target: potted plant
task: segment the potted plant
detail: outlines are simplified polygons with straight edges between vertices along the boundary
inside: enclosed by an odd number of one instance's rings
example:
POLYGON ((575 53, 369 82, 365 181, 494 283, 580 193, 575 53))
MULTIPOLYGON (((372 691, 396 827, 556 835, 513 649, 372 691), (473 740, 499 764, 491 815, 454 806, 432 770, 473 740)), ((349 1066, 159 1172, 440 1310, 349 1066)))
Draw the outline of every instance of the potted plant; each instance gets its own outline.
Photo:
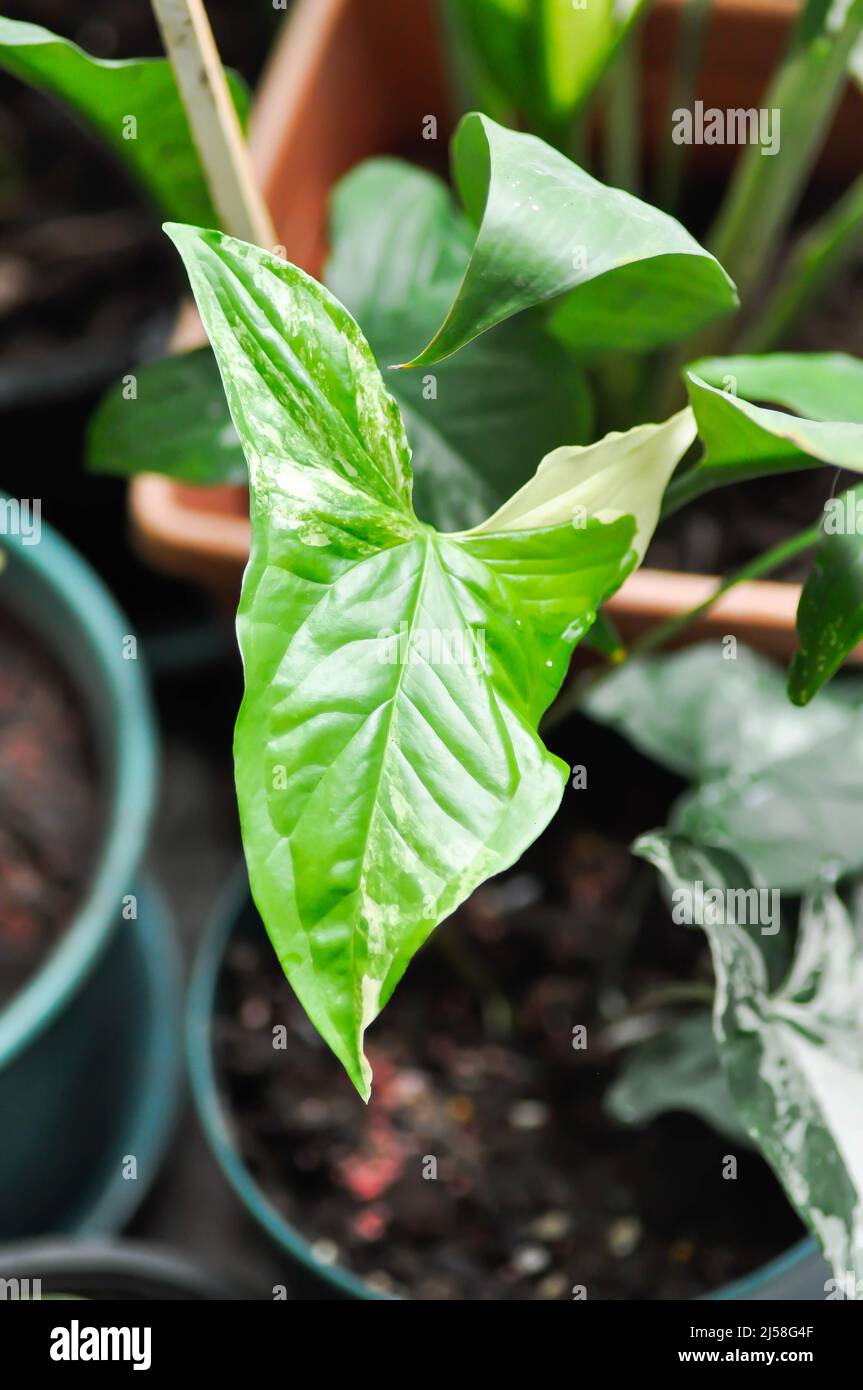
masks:
POLYGON ((5 1136, 0 1163, 0 1232, 6 1239, 48 1230, 102 1234, 117 1230, 136 1208, 154 1177, 170 1132, 178 1088, 178 968, 168 918, 141 869, 154 793, 156 742, 146 680, 128 625, 93 572, 41 519, 40 503, 1 497, 0 639, 3 649, 0 712, 2 743, 0 862, 0 1100, 5 1136))
MULTIPOLYGON (((247 685, 234 739, 238 798, 251 891, 285 973, 308 1019, 367 1101, 373 1077, 365 1037, 434 927, 472 901, 494 936, 509 929, 473 897, 487 880, 509 874, 550 823, 568 785, 575 794, 589 786, 588 763, 554 756, 539 735, 587 700, 594 715, 635 705, 634 735, 698 783, 681 805, 657 802, 669 828, 640 842, 640 853, 663 871, 681 923, 703 929, 713 965, 696 944, 678 999, 716 999, 707 1036, 738 1127, 767 1160, 800 1216, 819 1237, 838 1281, 858 1269, 859 1191, 855 1150, 837 1094, 860 1085, 859 960, 849 908, 834 886, 860 869, 859 845, 835 808, 856 782, 857 733, 852 696, 818 693, 860 641, 858 489, 849 488, 812 524, 725 580, 725 590, 815 546, 818 561, 799 605, 799 647, 788 675, 788 724, 783 679, 745 657, 733 632, 698 668, 669 678, 686 698, 676 705, 643 657, 702 616, 696 609, 654 629, 629 653, 602 607, 643 558, 661 514, 725 483, 830 465, 861 469, 861 425, 855 415, 863 363, 846 355, 710 356, 684 365, 689 404, 664 417, 592 438, 584 366, 591 362, 609 401, 628 385, 633 355, 703 332, 737 302, 729 274, 679 223, 629 194, 602 184, 548 143, 475 113, 462 120, 453 145, 454 177, 467 216, 455 209, 442 182, 390 160, 363 167, 339 190, 331 290, 258 243, 187 225, 167 226, 187 269, 249 470, 252 546, 237 620, 247 685), (532 478, 522 484, 505 472, 536 394, 542 399, 541 428, 561 431, 532 478), (488 481, 458 453, 468 426, 484 441, 494 432, 498 468, 488 481), (386 384, 353 308, 386 363, 411 329, 429 340, 386 384), (559 696, 574 647, 584 639, 607 661, 559 696), (440 410, 485 373, 506 388, 482 415, 483 392, 471 390, 472 413, 440 410), (830 737, 837 765, 821 789, 800 754, 830 737), (798 925, 780 915, 773 894, 804 897, 798 925), (777 852, 789 827, 796 829, 791 866, 777 852), (650 699, 654 681, 664 726, 652 730, 650 699), (492 481, 505 491, 491 515, 483 517, 492 481)), ((409 1075, 411 1029, 396 1027, 398 1071, 385 1051, 362 1152, 340 1152, 341 1178, 363 1204, 356 1232, 373 1242, 387 1215, 373 1206, 405 1159, 404 1108, 423 1108, 422 1080, 409 1075)), ((250 185, 214 53, 191 25, 171 53, 193 126, 222 183, 225 209, 267 242, 269 230, 250 185)), ((596 920, 575 941, 549 928, 534 933, 535 981, 525 940, 513 938, 514 1008, 468 943, 442 929, 456 971, 477 987, 485 1027, 526 1026, 520 985, 543 985, 529 1012, 543 1019, 557 951, 595 959, 596 920)), ((162 421, 157 463, 171 477, 219 477, 236 466, 237 443, 219 416, 217 441, 165 429, 164 397, 140 392, 133 410, 141 438, 162 421)), ((625 934, 620 957, 594 972, 590 995, 562 996, 566 1055, 590 1049, 591 1028, 632 992, 625 934)), ((242 1025, 263 1033, 275 1070, 292 1030, 255 982, 237 1006, 242 1025)), ((212 401, 212 365, 206 354, 159 365, 181 408, 212 401)), ((438 1066, 462 1051, 463 993, 442 995, 438 1066)), ((486 1062, 456 1057, 481 1083, 523 1077, 518 1057, 501 1044, 486 1062)), ((531 1244, 511 1253, 499 1297, 547 1267, 531 1244)), ((525 1092, 512 1097, 514 1130, 541 1131, 551 1108, 525 1092)), ((471 1151, 472 1111, 464 1102, 448 1112, 471 1151)), ((595 1275, 545 1290, 548 1297, 584 1296, 595 1275)), ((430 1145, 413 1185, 437 1181, 437 1154, 430 1145)), ((632 1223, 607 1234, 617 1252, 634 1249, 632 1223)), ((316 1145, 322 1110, 313 1103, 301 1118, 316 1145)), ((401 985, 389 1012, 410 1006, 410 985, 401 985)), ((621 871, 601 855, 597 899, 599 885, 621 871)), ((626 919, 641 926, 645 905, 633 898, 626 919)), ((112 463, 104 418, 98 461, 112 463)), ((248 1076, 255 1060, 246 1051, 235 1070, 248 1076)), ((664 383, 636 371, 640 391, 664 383)), ((129 468, 128 446, 112 462, 129 468)))
MULTIPOLYGON (((439 121, 438 142, 447 134, 449 109, 431 3, 401 7, 336 0, 298 6, 258 97, 251 133, 253 159, 289 258, 320 277, 327 243, 327 197, 335 181, 364 156, 409 151, 426 163, 441 147, 427 139, 429 113, 439 121), (351 112, 343 119, 322 122, 318 113, 336 108, 351 112)), ((700 98, 705 108, 753 107, 781 55, 793 17, 789 5, 720 5, 710 16, 703 50, 697 33, 681 36, 676 70, 670 58, 679 34, 681 6, 660 4, 647 9, 643 32, 643 102, 636 123, 643 130, 655 187, 663 194, 679 184, 682 165, 672 157, 685 155, 699 191, 711 173, 725 176, 736 159, 742 169, 745 155, 730 143, 672 145, 672 110, 700 98), (669 169, 656 169, 659 154, 672 156, 669 169)), ((200 578, 224 599, 235 597, 249 548, 244 499, 231 492, 210 493, 150 474, 136 478, 131 489, 136 544, 153 563, 200 578)), ((740 563, 758 548, 771 528, 759 523, 756 505, 737 544, 733 526, 716 527, 713 498, 665 535, 652 564, 632 578, 614 602, 615 615, 629 636, 638 633, 646 622, 689 607, 709 593, 713 582, 702 575, 740 563), (681 576, 681 568, 703 572, 681 576)), ((848 92, 812 176, 842 192, 851 184, 834 217, 815 227, 799 254, 803 264, 820 272, 843 263, 839 246, 825 262, 819 253, 842 227, 842 246, 851 246, 855 214, 853 130, 860 120, 861 98, 848 92)), ((792 649, 797 590, 786 585, 746 586, 731 594, 715 615, 706 615, 702 631, 719 633, 726 616, 755 643, 788 655, 792 649)), ((627 185, 621 167, 633 168, 638 152, 631 137, 613 127, 601 165, 609 182, 627 185)), ((772 331, 774 344, 787 342, 789 297, 777 292, 778 316, 772 331)), ((630 62, 617 83, 612 70, 603 90, 638 90, 630 62)), ((814 500, 792 490, 786 509, 801 516, 814 500)), ((610 47, 622 65, 630 60, 609 23, 610 47)), ((710 188, 685 211, 704 220, 710 188)), ((822 332, 818 347, 829 346, 832 326, 822 332)), ((487 3, 493 31, 497 6, 487 3)), ((464 7, 482 9, 484 0, 471 0, 464 7)), ((596 83, 587 85, 587 98, 596 96, 596 83)), ((829 119, 809 124, 828 130, 829 119)), ((790 211, 795 201, 786 178, 790 211)))

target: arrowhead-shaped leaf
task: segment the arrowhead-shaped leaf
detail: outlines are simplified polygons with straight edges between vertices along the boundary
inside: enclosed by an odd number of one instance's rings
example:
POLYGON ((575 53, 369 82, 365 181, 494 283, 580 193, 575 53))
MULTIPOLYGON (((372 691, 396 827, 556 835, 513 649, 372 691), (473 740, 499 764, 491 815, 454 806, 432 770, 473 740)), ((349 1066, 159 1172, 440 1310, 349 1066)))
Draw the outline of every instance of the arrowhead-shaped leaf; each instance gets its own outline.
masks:
POLYGON ((246 244, 198 228, 168 228, 184 259, 249 464, 253 541, 237 622, 247 686, 234 740, 238 797, 252 892, 284 968, 310 1016, 365 1096, 371 1081, 362 1038, 426 936, 482 879, 509 866, 544 827, 560 800, 567 770, 542 745, 535 727, 564 678, 572 647, 635 562, 633 518, 513 530, 443 535, 418 521, 411 507, 409 453, 401 419, 356 323, 334 297, 295 267, 246 244))
POLYGON ((707 910, 701 923, 708 937, 717 980, 714 1029, 733 1102, 748 1131, 782 1183, 792 1204, 818 1239, 837 1278, 863 1278, 863 1016, 863 935, 836 894, 825 888, 803 903, 791 971, 781 983, 774 983, 771 957, 776 940, 740 918, 730 894, 755 892, 742 866, 682 838, 655 834, 637 841, 633 850, 656 866, 673 890, 683 889, 695 901, 699 887, 718 890, 730 907, 715 920, 707 910))
POLYGON ((706 643, 665 657, 629 660, 597 684, 587 697, 585 707, 589 716, 618 729, 640 749, 694 783, 676 802, 670 818, 673 829, 698 841, 722 847, 741 859, 760 882, 791 892, 802 892, 827 871, 842 873, 863 869, 863 846, 858 813, 863 772, 863 710, 830 692, 805 710, 796 708, 787 701, 782 674, 775 666, 740 647, 734 660, 726 660, 720 644, 706 643))
POLYGON ((469 264, 449 312, 431 342, 409 365, 416 367, 441 361, 491 327, 532 306, 554 304, 550 327, 563 342, 582 353, 646 349, 684 335, 737 305, 734 286, 716 260, 672 218, 625 192, 604 186, 539 138, 507 129, 474 112, 460 122, 452 147, 453 173, 463 204, 476 232, 469 264))
POLYGON ((803 588, 797 612, 797 631, 799 646, 789 670, 788 687, 790 697, 797 705, 805 705, 840 667, 845 658, 863 639, 863 488, 861 484, 828 503, 813 571, 803 588))
POLYGON ((703 359, 686 370, 687 388, 705 450, 703 458, 675 484, 687 498, 735 481, 826 464, 863 472, 863 361, 840 354, 774 354, 763 356, 703 359), (782 411, 756 403, 767 401, 788 408, 782 411))
MULTIPOLYGON (((433 375, 385 369, 386 386, 398 400, 412 451, 415 508, 420 518, 448 531, 476 525, 526 480, 540 458, 562 439, 577 442, 590 438, 591 406, 584 372, 544 330, 536 315, 527 314, 497 328, 459 354, 458 359, 436 367, 433 375)), ((454 207, 449 190, 441 179, 393 158, 366 162, 339 183, 332 198, 331 251, 325 282, 358 321, 379 363, 400 362, 408 349, 432 334, 458 289, 469 259, 472 237, 467 219, 454 207)))
MULTIPOLYGON (((93 57, 74 44, 35 24, 0 18, 0 66, 29 84, 62 100, 97 131, 167 216, 212 225, 218 224, 169 61, 162 59, 107 60, 93 57), (129 125, 129 116, 137 122, 134 131, 129 125)), ((248 107, 247 89, 238 74, 227 73, 232 96, 242 120, 248 107)))

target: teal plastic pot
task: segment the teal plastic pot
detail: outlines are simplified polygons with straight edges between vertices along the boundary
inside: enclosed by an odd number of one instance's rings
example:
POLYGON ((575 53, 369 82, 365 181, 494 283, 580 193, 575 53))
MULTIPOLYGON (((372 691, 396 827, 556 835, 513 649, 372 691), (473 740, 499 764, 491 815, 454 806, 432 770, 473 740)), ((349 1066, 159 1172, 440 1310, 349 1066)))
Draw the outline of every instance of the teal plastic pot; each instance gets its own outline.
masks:
POLYGON ((0 1247, 0 1279, 15 1281, 12 1286, 19 1295, 34 1297, 37 1289, 40 1298, 68 1296, 96 1301, 221 1301, 245 1298, 245 1292, 191 1262, 184 1256, 162 1248, 135 1241, 41 1240, 0 1247))
MULTIPOLYGON (((223 962, 230 942, 263 930, 249 895, 247 876, 243 867, 232 880, 199 947, 187 1005, 186 1030, 187 1059, 195 1104, 214 1156, 246 1210, 302 1273, 312 1275, 328 1296, 392 1301, 391 1296, 373 1290, 359 1277, 341 1267, 321 1264, 313 1255, 308 1241, 272 1204, 245 1163, 233 1139, 234 1129, 217 1087, 212 1044, 212 1023, 223 962)), ((712 1299, 753 1300, 821 1300, 829 1271, 813 1240, 806 1239, 750 1276, 707 1296, 712 1299)))
POLYGON ((154 800, 158 744, 141 660, 124 660, 123 640, 131 630, 93 570, 43 522, 39 543, 29 546, 16 537, 0 536, 0 605, 37 637, 67 674, 82 703, 98 763, 102 793, 102 842, 86 898, 42 965, 0 1012, 0 1239, 62 1232, 112 1233, 129 1218, 149 1186, 168 1135, 177 1094, 179 972, 170 924, 160 900, 138 877, 154 800), (137 918, 123 921, 123 899, 131 893, 137 897, 137 918))

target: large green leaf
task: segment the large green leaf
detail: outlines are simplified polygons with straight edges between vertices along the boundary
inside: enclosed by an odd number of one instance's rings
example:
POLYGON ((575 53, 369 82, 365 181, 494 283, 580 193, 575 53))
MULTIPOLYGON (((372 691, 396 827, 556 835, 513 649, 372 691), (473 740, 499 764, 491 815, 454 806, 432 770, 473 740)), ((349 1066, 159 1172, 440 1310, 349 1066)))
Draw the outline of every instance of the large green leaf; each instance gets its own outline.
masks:
POLYGON ((861 484, 828 502, 813 571, 803 588, 797 612, 797 631, 799 646, 789 670, 788 689, 790 697, 796 704, 805 705, 834 674, 847 656, 863 639, 863 488, 861 484))
MULTIPOLYGON (((412 451, 415 507, 419 516, 446 530, 476 525, 527 479, 541 457, 563 439, 577 443, 589 438, 591 407, 583 372, 543 330, 536 316, 527 315, 501 326, 429 375, 387 369, 384 379, 400 405, 412 451)), ((437 177, 395 159, 368 161, 340 182, 332 198, 331 253, 325 280, 358 321, 381 365, 402 360, 407 349, 431 335, 457 290, 469 258, 471 235, 466 218, 454 208, 447 186, 437 177)))
POLYGON ((863 471, 863 361, 844 354, 782 354, 704 359, 693 364, 686 372, 688 391, 704 447, 704 456, 676 485, 682 497, 691 498, 714 487, 740 480, 823 464, 863 471), (789 408, 781 411, 755 403, 767 401, 789 408))
MULTIPOLYGON (((838 1279, 863 1277, 863 935, 835 893, 825 889, 814 894, 802 907, 793 964, 778 988, 772 982, 771 958, 775 940, 726 912, 718 923, 705 912, 703 925, 709 941, 717 979, 714 1028, 731 1096, 748 1131, 783 1184, 790 1201, 818 1239, 838 1279)), ((699 885, 724 892, 753 890, 741 864, 729 867, 729 860, 684 839, 656 834, 638 840, 633 849, 659 869, 672 889, 697 894, 699 885)))
POLYGON ((621 731, 640 749, 694 783, 672 808, 671 825, 676 831, 735 853, 763 884, 792 892, 802 892, 826 871, 849 872, 863 867, 863 836, 860 832, 860 788, 863 783, 863 709, 827 692, 814 704, 802 710, 788 703, 781 671, 742 647, 730 661, 720 643, 705 643, 668 656, 628 661, 599 682, 585 699, 588 715, 621 731))
POLYGON ((555 302, 550 326, 563 342, 582 353, 646 349, 683 335, 736 306, 735 288, 718 263, 674 219, 622 191, 606 187, 538 138, 504 128, 475 112, 461 121, 452 145, 453 173, 466 211, 477 232, 469 264, 449 312, 431 342, 409 365, 427 365, 444 359, 489 328, 530 307, 555 302))
POLYGON ((133 394, 125 377, 106 392, 89 423, 87 435, 87 468, 93 472, 128 476, 147 471, 157 471, 183 482, 202 485, 246 483, 246 460, 228 410, 216 361, 209 346, 188 353, 178 354, 136 369, 133 394))
POLYGON ((572 648, 635 562, 633 518, 517 530, 443 535, 417 520, 412 508, 408 445, 400 416, 356 322, 335 298, 294 266, 244 243, 196 228, 168 227, 184 261, 222 374, 232 415, 249 463, 253 538, 237 623, 247 685, 234 742, 242 832, 253 894, 288 977, 315 1024, 366 1097, 371 1083, 362 1038, 426 936, 479 882, 511 864, 547 823, 562 795, 567 770, 537 738, 536 724, 562 684, 572 648))
POLYGON ((709 1012, 701 1010, 677 1021, 662 1033, 632 1049, 624 1055, 618 1075, 604 1097, 605 1108, 619 1123, 642 1127, 664 1113, 680 1111, 691 1113, 722 1134, 734 1140, 748 1141, 748 1135, 731 1099, 724 1074, 709 1012))
MULTIPOLYGON (((168 216, 217 226, 217 221, 169 61, 162 59, 107 60, 93 57, 72 43, 37 25, 0 18, 0 66, 34 87, 62 100, 96 130, 168 216)), ((246 86, 237 74, 227 73, 232 95, 241 117, 244 121, 248 103, 246 86)))

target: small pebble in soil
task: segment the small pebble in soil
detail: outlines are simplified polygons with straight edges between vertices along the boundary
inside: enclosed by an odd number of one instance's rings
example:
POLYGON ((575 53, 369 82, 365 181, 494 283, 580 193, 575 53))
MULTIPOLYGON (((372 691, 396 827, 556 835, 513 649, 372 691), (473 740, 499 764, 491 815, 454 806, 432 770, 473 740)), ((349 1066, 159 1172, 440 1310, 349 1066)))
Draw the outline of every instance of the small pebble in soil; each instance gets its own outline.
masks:
POLYGON ((571 1218, 563 1211, 550 1211, 537 1218, 530 1227, 530 1233, 541 1241, 555 1242, 563 1238, 571 1228, 571 1218))
POLYGON ((555 1272, 544 1277, 537 1286, 537 1298, 544 1300, 559 1300, 567 1296, 569 1289, 569 1283, 565 1275, 555 1272))
POLYGON ((331 1240, 323 1238, 313 1242, 311 1246, 311 1253, 314 1259, 320 1264, 328 1266, 336 1264, 339 1258, 339 1250, 337 1245, 331 1240))
POLYGON ((618 1217, 607 1230, 607 1243, 610 1253, 617 1258, 624 1259, 631 1255, 636 1249, 640 1242, 643 1232, 642 1223, 636 1216, 618 1217))
POLYGON ((511 1264, 514 1270, 523 1275, 534 1276, 544 1271, 552 1261, 548 1250, 541 1246, 534 1244, 519 1246, 513 1253, 511 1264))
POLYGON ((266 1000, 256 997, 252 997, 244 1002, 240 1016, 243 1027, 251 1031, 259 1031, 267 1025, 271 1016, 269 1004, 266 1000))
POLYGON ((547 1124, 549 1117, 548 1107, 541 1102, 533 1100, 521 1100, 511 1107, 508 1116, 510 1125, 516 1130, 540 1130, 547 1124))

